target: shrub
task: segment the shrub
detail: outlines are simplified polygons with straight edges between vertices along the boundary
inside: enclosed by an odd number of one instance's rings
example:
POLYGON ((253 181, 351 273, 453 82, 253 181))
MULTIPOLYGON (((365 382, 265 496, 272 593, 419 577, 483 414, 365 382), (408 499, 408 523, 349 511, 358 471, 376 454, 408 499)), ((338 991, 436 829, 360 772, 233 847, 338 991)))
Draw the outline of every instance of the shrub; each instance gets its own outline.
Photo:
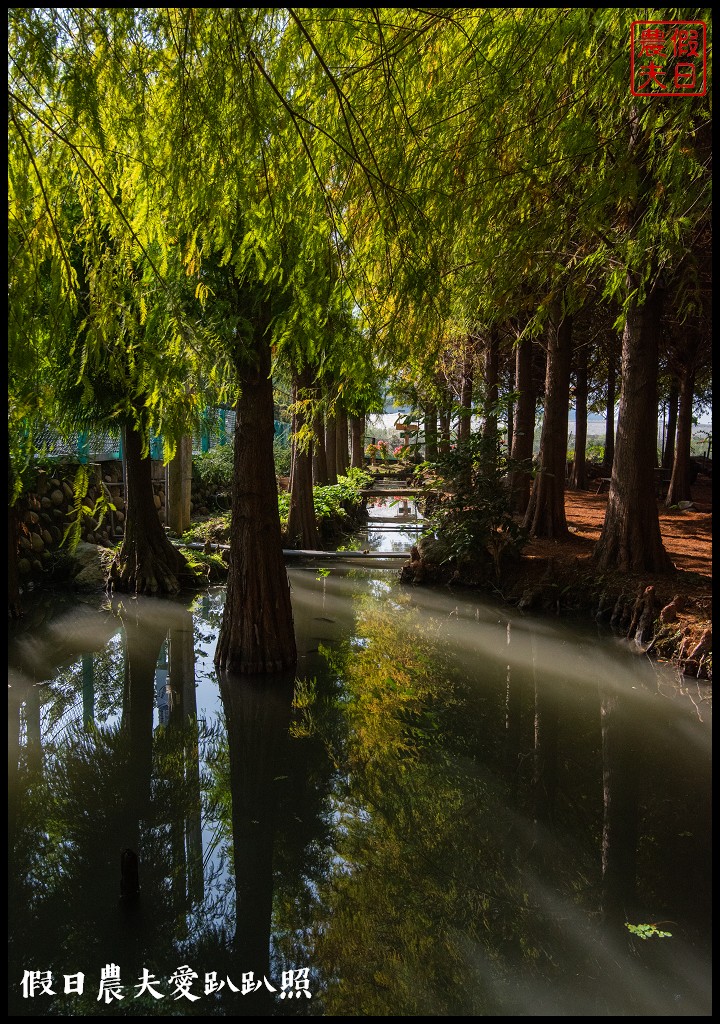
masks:
POLYGON ((291 446, 288 434, 276 435, 273 441, 273 449, 276 475, 283 476, 288 476, 290 473, 291 461, 291 446))
POLYGON ((232 443, 214 447, 193 457, 193 474, 209 491, 222 492, 230 491, 233 477, 234 447, 232 443))
POLYGON ((473 434, 468 441, 459 444, 438 462, 439 478, 431 484, 433 493, 442 492, 432 509, 426 508, 431 533, 441 544, 441 549, 448 553, 443 561, 483 560, 491 557, 499 574, 501 557, 509 553, 519 553, 526 535, 513 516, 507 485, 507 474, 512 465, 495 439, 473 434))

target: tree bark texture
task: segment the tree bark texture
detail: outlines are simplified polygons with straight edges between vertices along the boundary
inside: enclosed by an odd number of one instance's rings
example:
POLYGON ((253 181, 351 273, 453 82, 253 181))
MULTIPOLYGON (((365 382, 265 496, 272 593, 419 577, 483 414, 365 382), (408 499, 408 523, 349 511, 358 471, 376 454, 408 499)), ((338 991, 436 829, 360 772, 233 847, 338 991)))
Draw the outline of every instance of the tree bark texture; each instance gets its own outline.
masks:
POLYGON ((539 454, 539 465, 524 518, 524 525, 532 536, 559 539, 568 536, 564 497, 567 456, 569 384, 572 343, 572 325, 570 316, 562 316, 558 305, 547 333, 547 353, 544 415, 539 454))
POLYGON ((125 529, 122 544, 112 563, 109 582, 113 590, 149 594, 178 592, 183 581, 193 581, 194 577, 184 556, 168 539, 155 507, 152 483, 152 463, 150 455, 142 455, 143 437, 132 425, 126 425, 123 434, 126 486, 126 510, 125 529))
MULTIPOLYGON (((595 563, 601 571, 669 573, 674 568, 662 543, 656 498, 654 472, 656 443, 658 350, 663 298, 663 291, 655 285, 640 306, 633 300, 629 308, 623 336, 622 379, 619 406, 617 436, 606 515, 601 534, 593 555, 595 563)), ((633 291, 638 281, 628 280, 628 288, 633 291)))
POLYGON ((364 467, 364 451, 363 440, 365 429, 365 415, 350 416, 351 450, 351 467, 361 469, 364 467))
POLYGON ((677 433, 671 479, 666 497, 666 505, 669 507, 681 501, 691 501, 691 478, 690 474, 693 406, 695 378, 695 372, 691 363, 683 367, 680 378, 679 401, 677 420, 677 433))
POLYGON ((465 354, 463 359, 459 414, 457 435, 459 444, 469 440, 471 432, 472 401, 474 381, 475 347, 474 338, 467 337, 466 342, 465 354))
POLYGON ((674 462, 678 413, 679 389, 677 379, 673 379, 670 388, 668 402, 668 419, 662 457, 662 468, 668 470, 672 470, 674 462))
MULTIPOLYGON (((293 450, 293 470, 291 478, 291 492, 287 531, 289 546, 316 550, 319 544, 316 518, 314 509, 312 475, 312 449, 301 446, 298 442, 298 434, 308 425, 301 407, 293 415, 294 432, 292 440, 293 450)), ((293 373, 293 403, 302 402, 308 398, 312 387, 312 371, 307 367, 293 373)))
POLYGON ((611 351, 608 356, 606 404, 606 422, 603 466, 607 474, 611 471, 614 459, 615 445, 615 413, 616 391, 616 369, 615 354, 611 351))
POLYGON ((441 410, 438 416, 440 433, 438 446, 440 455, 448 455, 450 448, 451 414, 449 410, 441 410))
POLYGON ((313 484, 322 486, 328 484, 328 472, 323 413, 321 407, 321 388, 317 382, 313 384, 312 391, 316 404, 312 422, 313 434, 312 466, 313 484))
POLYGON ((484 358, 485 391, 483 436, 487 438, 497 438, 497 414, 499 370, 499 336, 496 328, 491 328, 487 337, 484 358))
POLYGON ((348 438, 348 416, 345 410, 338 408, 336 415, 336 474, 343 477, 347 472, 349 465, 348 438))
POLYGON ((434 405, 428 405, 424 412, 425 454, 425 459, 429 462, 433 462, 437 461, 438 455, 438 420, 437 407, 434 405))
POLYGON ((511 458, 515 465, 512 470, 510 484, 513 497, 513 509, 521 514, 525 513, 529 500, 531 484, 531 462, 533 454, 535 423, 536 395, 533 380, 533 362, 532 341, 528 338, 523 338, 517 346, 515 356, 515 389, 518 394, 515 416, 511 454, 511 458))
POLYGON ((587 347, 585 343, 581 343, 575 350, 575 452, 571 471, 570 486, 577 490, 587 489, 586 457, 587 435, 587 404, 588 393, 587 370, 587 347))
POLYGON ((283 554, 273 453, 273 393, 270 375, 271 358, 266 328, 257 338, 254 365, 244 362, 238 366, 241 390, 236 412, 230 553, 226 600, 215 659, 217 670, 239 674, 275 673, 295 669, 297 658, 289 584, 283 554))
POLYGON ((325 444, 327 464, 327 475, 329 484, 337 484, 337 428, 335 416, 327 414, 325 421, 325 444))

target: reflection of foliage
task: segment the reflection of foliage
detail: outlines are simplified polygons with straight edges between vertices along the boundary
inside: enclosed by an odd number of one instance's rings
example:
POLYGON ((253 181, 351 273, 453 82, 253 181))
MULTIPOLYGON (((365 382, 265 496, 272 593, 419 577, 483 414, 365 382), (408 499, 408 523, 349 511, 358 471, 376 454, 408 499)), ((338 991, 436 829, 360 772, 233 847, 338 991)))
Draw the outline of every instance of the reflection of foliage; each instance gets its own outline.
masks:
MULTIPOLYGON (((489 893, 487 871, 476 877, 478 850, 484 847, 483 864, 502 874, 502 852, 488 849, 483 820, 472 827, 473 818, 486 802, 487 781, 479 778, 468 788, 462 750, 443 750, 438 737, 459 710, 456 688, 447 675, 446 656, 438 643, 426 635, 421 642, 411 628, 412 614, 400 606, 387 602, 362 606, 358 631, 362 639, 329 659, 346 688, 335 707, 342 708, 341 728, 325 734, 323 709, 312 701, 314 727, 324 735, 340 773, 327 812, 336 823, 336 849, 328 876, 320 883, 320 918, 312 956, 326 975, 323 1013, 332 1015, 351 1000, 357 1015, 404 1015, 488 1011, 491 1002, 468 1011, 469 992, 477 993, 478 979, 463 946, 473 934, 479 946, 500 905, 489 893)), ((511 898, 523 901, 519 891, 511 898)))

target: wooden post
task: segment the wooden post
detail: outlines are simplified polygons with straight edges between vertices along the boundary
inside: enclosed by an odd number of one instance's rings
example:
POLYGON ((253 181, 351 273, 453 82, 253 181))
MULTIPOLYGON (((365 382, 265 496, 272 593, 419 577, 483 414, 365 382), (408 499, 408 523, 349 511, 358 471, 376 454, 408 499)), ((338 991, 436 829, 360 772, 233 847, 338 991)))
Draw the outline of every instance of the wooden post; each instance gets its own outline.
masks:
POLYGON ((192 438, 186 435, 179 441, 175 456, 168 466, 167 523, 169 527, 177 536, 181 536, 190 527, 191 478, 192 474, 192 438))

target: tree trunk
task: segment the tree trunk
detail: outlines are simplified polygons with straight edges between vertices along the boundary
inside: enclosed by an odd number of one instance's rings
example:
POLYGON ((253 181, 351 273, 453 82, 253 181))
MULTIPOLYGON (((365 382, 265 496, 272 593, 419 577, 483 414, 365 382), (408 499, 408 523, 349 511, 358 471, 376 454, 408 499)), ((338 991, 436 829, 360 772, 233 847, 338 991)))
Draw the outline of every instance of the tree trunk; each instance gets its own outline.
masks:
POLYGON ((363 439, 365 428, 365 415, 353 416, 350 419, 351 441, 351 467, 361 469, 364 467, 364 454, 363 439))
MULTIPOLYGON (((290 505, 287 530, 289 546, 314 550, 318 549, 319 543, 313 498, 312 471, 312 449, 305 447, 306 441, 298 440, 307 424, 304 412, 300 408, 293 414, 294 432, 292 440, 293 450, 293 468, 291 478, 290 505)), ((300 371, 293 371, 293 403, 297 408, 297 403, 306 400, 312 385, 312 372, 307 366, 300 371)))
POLYGON ((677 437, 671 478, 665 504, 669 507, 681 501, 691 501, 690 459, 692 432, 692 417, 694 393, 695 373, 691 362, 683 367, 680 378, 679 399, 679 406, 677 418, 677 437))
POLYGON ((558 307, 548 331, 545 398, 545 406, 539 456, 539 469, 535 478, 523 524, 532 536, 558 539, 568 537, 564 498, 567 455, 569 381, 572 345, 572 324, 569 315, 562 318, 558 307))
POLYGON ((471 432, 472 401, 474 381, 474 339, 467 337, 466 342, 466 349, 463 362, 459 417, 458 422, 458 444, 469 441, 471 432))
POLYGON ((328 471, 323 414, 320 407, 321 391, 319 385, 315 384, 312 389, 317 404, 312 423, 313 431, 313 447, 312 462, 313 484, 323 486, 328 484, 328 471))
POLYGON ((606 407, 606 425, 603 464, 606 474, 610 473, 613 465, 615 446, 615 412, 616 390, 616 371, 615 354, 611 351, 608 356, 606 407))
POLYGON ((123 540, 110 569, 109 582, 113 590, 124 592, 133 591, 138 594, 177 593, 182 583, 194 582, 195 578, 184 556, 169 540, 159 519, 154 500, 151 457, 142 455, 143 437, 133 426, 128 424, 123 431, 126 474, 126 516, 123 540))
POLYGON ((518 395, 511 452, 511 459, 515 465, 511 471, 510 484, 514 510, 524 515, 529 501, 531 481, 531 462, 533 454, 535 423, 536 393, 533 384, 533 364, 532 341, 524 337, 516 347, 515 389, 518 395))
POLYGON ((181 536, 190 528, 191 514, 192 436, 183 436, 178 444, 175 456, 168 465, 168 526, 177 536, 181 536))
POLYGON ((497 415, 499 368, 499 336, 496 328, 492 328, 488 334, 485 351, 485 401, 483 433, 483 437, 497 439, 497 415))
POLYGON ((451 414, 449 410, 441 410, 439 414, 440 437, 439 442, 439 455, 447 455, 450 450, 450 438, 451 414))
POLYGON ((348 439, 348 417, 346 412, 342 409, 338 408, 336 416, 336 472, 339 477, 345 475, 349 466, 348 439))
POLYGON ((587 377, 587 347, 585 343, 581 343, 575 351, 576 367, 575 410, 575 453, 571 473, 570 486, 575 489, 582 490, 587 488, 586 460, 587 430, 587 398, 588 394, 587 377))
POLYGON ((289 584, 283 555, 273 454, 273 392, 270 374, 271 358, 268 337, 269 316, 257 339, 255 365, 243 364, 237 367, 241 392, 236 411, 230 557, 226 599, 215 658, 217 670, 233 673, 273 673, 295 669, 297 658, 289 584))
POLYGON ((438 455, 438 422, 437 407, 434 405, 428 405, 425 410, 424 415, 425 451, 425 459, 429 462, 436 462, 438 455))
POLYGON ((678 414, 679 389, 677 380, 675 377, 671 383, 668 401, 668 417, 667 430, 663 449, 662 462, 662 468, 666 470, 672 470, 674 464, 675 456, 676 437, 678 414))
POLYGON ((327 464, 327 476, 329 484, 337 484, 337 428, 335 416, 326 415, 325 424, 325 444, 327 464))
MULTIPOLYGON (((638 306, 633 299, 628 310, 623 338, 622 376, 616 445, 606 514, 601 534, 593 555, 597 568, 602 571, 641 572, 661 573, 671 571, 673 566, 662 543, 655 490, 653 453, 656 446, 655 431, 657 412, 657 382, 658 350, 663 293, 656 285, 648 294, 643 305, 638 306)), ((628 289, 633 291, 639 282, 628 277, 628 289)))

